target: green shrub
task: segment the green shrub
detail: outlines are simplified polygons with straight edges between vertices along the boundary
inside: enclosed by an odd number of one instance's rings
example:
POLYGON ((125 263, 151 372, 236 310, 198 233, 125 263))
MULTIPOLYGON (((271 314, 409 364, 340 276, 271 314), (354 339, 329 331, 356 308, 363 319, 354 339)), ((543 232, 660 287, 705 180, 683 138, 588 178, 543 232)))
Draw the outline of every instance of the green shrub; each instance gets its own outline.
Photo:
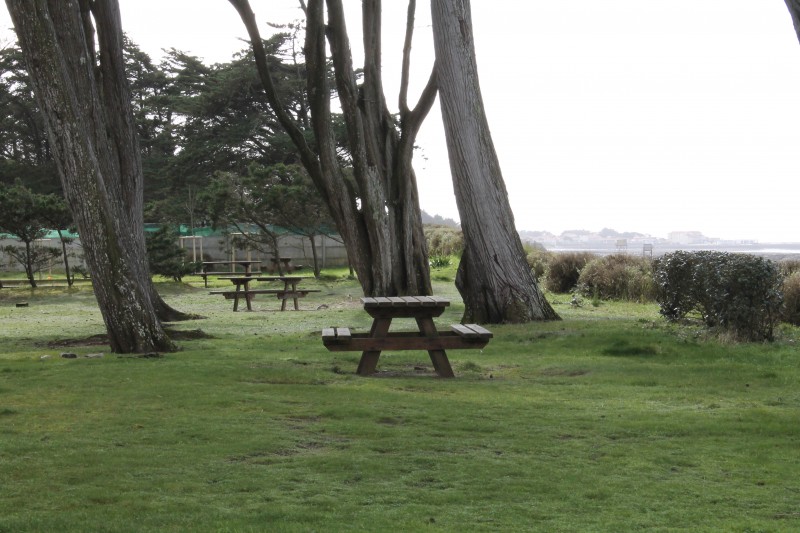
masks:
POLYGON ((554 254, 549 262, 545 274, 545 279, 544 284, 546 289, 558 293, 567 293, 575 289, 578 283, 580 272, 587 263, 596 257, 594 254, 587 252, 566 252, 554 254))
POLYGON ((727 331, 742 340, 772 340, 774 326, 778 322, 781 305, 780 277, 777 265, 772 261, 753 255, 709 251, 695 252, 680 251, 664 255, 656 261, 654 275, 661 315, 672 321, 681 319, 693 312, 699 312, 707 327, 727 331))
POLYGON ((785 322, 795 325, 800 326, 800 271, 796 271, 783 278, 782 288, 783 296, 783 305, 781 315, 781 319, 785 322))
POLYGON ((578 283, 579 290, 584 296, 608 300, 651 301, 655 299, 655 286, 653 277, 651 260, 645 258, 621 254, 616 254, 596 258, 586 264, 581 271, 578 283))
POLYGON ((145 235, 150 270, 152 274, 170 278, 176 281, 180 282, 184 276, 198 270, 198 264, 186 260, 186 251, 178 245, 178 233, 166 226, 163 226, 156 231, 145 235))

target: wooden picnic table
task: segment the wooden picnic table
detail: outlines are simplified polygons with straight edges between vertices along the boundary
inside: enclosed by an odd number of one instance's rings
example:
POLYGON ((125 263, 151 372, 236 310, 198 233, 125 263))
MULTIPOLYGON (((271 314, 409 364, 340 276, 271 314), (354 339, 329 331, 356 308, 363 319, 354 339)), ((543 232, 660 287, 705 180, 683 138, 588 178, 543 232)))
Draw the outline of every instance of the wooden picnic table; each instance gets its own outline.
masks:
POLYGON ((244 275, 242 276, 225 276, 217 278, 219 279, 226 279, 232 282, 235 287, 235 291, 212 291, 211 294, 221 294, 227 298, 234 300, 233 309, 234 312, 238 311, 239 299, 243 296, 246 304, 247 311, 252 311, 252 296, 258 292, 250 289, 248 284, 255 279, 249 275, 244 275))
POLYGON ((361 351, 362 355, 357 370, 358 375, 369 375, 375 372, 378 360, 383 350, 426 350, 439 377, 453 377, 454 374, 446 354, 446 349, 483 348, 492 336, 491 332, 475 324, 464 325, 458 324, 451 326, 451 331, 437 331, 433 319, 441 315, 450 303, 448 299, 432 296, 407 296, 403 297, 369 297, 361 299, 365 310, 374 320, 369 333, 351 333, 349 328, 325 328, 322 333, 323 344, 331 351, 361 351), (412 318, 416 321, 418 332, 388 332, 394 318, 412 318))

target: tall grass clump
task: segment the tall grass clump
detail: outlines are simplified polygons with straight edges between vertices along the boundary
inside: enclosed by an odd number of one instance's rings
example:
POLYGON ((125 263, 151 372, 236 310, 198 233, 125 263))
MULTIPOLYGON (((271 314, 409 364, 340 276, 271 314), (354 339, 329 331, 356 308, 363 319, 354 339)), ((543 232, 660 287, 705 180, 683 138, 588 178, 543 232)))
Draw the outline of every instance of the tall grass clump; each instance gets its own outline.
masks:
POLYGON ((549 263, 545 275, 544 285, 547 290, 558 293, 567 293, 575 289, 578 283, 580 273, 584 266, 597 256, 589 252, 566 252, 554 254, 549 263))
POLYGON ((617 300, 646 302, 655 300, 655 283, 653 279, 652 265, 651 260, 647 258, 621 254, 614 254, 593 259, 583 267, 580 274, 578 284, 579 291, 585 296, 593 297, 607 300, 617 300))
POLYGON ((786 322, 800 327, 800 269, 783 278, 782 288, 783 298, 783 305, 781 313, 781 319, 786 322))
POLYGON ((777 264, 767 259, 753 255, 711 251, 691 252, 679 251, 662 256, 656 260, 654 272, 660 313, 671 322, 685 318, 691 313, 698 313, 708 328, 727 332, 739 340, 753 341, 772 340, 774 327, 780 318, 781 300, 781 278, 777 264))
POLYGON ((784 259, 779 261, 778 265, 782 276, 786 278, 790 276, 795 273, 800 273, 800 260, 796 259, 784 259))
POLYGON ((425 236, 429 254, 431 256, 461 256, 463 251, 464 244, 463 239, 463 234, 461 230, 447 226, 435 225, 430 225, 426 224, 423 229, 425 236))

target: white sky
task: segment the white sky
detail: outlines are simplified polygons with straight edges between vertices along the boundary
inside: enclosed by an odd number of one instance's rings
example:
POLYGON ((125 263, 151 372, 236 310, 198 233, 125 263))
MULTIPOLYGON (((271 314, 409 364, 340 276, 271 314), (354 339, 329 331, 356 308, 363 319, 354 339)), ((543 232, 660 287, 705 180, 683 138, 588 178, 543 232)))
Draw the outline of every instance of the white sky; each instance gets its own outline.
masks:
MULTIPOLYGON (((559 232, 570 229, 637 231, 664 238, 669 231, 696 230, 713 237, 780 242, 800 242, 800 48, 784 0, 572 0, 566 3, 549 0, 472 0, 473 20, 483 97, 518 229, 559 232)), ((174 47, 206 59, 207 63, 228 61, 247 35, 234 9, 224 0, 120 0, 125 30, 141 48, 157 59, 162 48, 174 47)), ((438 105, 431 112, 417 140, 422 149, 415 158, 423 210, 458 220, 438 105)), ((395 101, 406 6, 402 0, 386 0, 384 4, 384 72, 388 102, 395 101)), ((432 60, 429 3, 419 0, 412 74, 417 89, 426 81, 432 60)), ((250 0, 259 21, 287 22, 300 16, 296 0, 250 0)), ((360 62, 359 0, 344 0, 352 12, 350 28, 356 62, 360 62)), ((2 28, 10 26, 6 12, 1 11, 2 28)))

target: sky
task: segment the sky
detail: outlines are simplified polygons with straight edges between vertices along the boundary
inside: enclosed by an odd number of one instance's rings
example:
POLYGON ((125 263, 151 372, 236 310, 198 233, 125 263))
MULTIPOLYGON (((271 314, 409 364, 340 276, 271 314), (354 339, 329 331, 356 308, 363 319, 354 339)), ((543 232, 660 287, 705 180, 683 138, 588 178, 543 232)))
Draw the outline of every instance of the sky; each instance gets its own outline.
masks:
MULTIPOLYGON (((518 229, 556 233, 573 229, 634 231, 664 238, 672 231, 700 231, 710 238, 800 243, 800 47, 784 0, 572 0, 566 3, 549 0, 473 0, 472 11, 478 67, 484 103, 518 229)), ((235 10, 226 0, 120 0, 123 26, 134 42, 156 59, 164 48, 174 47, 202 58, 209 64, 226 61, 245 46, 246 33, 235 10)), ((420 130, 414 162, 423 210, 458 220, 438 103, 420 130)), ((406 5, 402 0, 384 1, 384 73, 387 101, 396 102, 406 5)), ((419 0, 412 61, 412 104, 428 76, 433 60, 429 2, 419 0)), ((264 22, 286 23, 301 17, 297 0, 250 0, 265 35, 271 32, 264 22)), ((345 0, 355 62, 360 65, 360 0, 345 0)), ((0 10, 0 27, 9 28, 8 14, 0 10)))

